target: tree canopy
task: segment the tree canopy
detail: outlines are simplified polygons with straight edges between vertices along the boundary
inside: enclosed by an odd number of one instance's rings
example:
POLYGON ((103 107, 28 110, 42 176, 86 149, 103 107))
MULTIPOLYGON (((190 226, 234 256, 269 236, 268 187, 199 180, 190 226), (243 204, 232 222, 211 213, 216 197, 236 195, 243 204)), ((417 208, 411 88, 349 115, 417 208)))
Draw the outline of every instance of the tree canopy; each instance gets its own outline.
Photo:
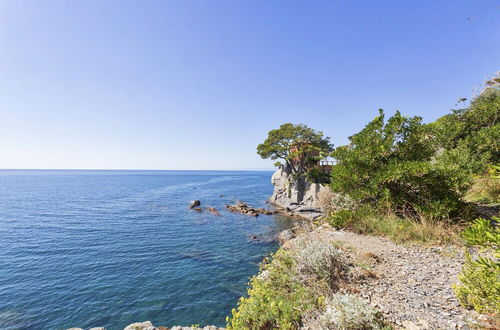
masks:
MULTIPOLYGON (((263 159, 282 160, 291 169, 292 173, 300 175, 305 174, 309 167, 328 155, 332 151, 333 146, 330 142, 329 137, 325 137, 323 133, 315 130, 303 124, 297 124, 285 123, 277 129, 269 131, 267 139, 257 147, 257 152, 263 159)), ((278 160, 274 165, 283 165, 278 160)))

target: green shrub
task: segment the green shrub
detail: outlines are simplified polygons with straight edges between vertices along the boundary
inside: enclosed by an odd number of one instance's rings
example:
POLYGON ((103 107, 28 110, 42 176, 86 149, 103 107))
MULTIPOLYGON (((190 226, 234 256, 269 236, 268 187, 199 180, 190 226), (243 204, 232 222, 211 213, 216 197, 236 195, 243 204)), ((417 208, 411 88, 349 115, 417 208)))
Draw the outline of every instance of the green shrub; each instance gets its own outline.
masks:
MULTIPOLYGON (((251 280, 248 292, 248 297, 241 298, 236 309, 232 309, 232 316, 227 318, 227 329, 298 329, 303 326, 307 315, 316 315, 326 309, 325 301, 337 291, 342 280, 341 275, 347 272, 347 264, 344 260, 340 251, 331 241, 303 234, 291 241, 289 248, 279 250, 274 256, 272 262, 262 266, 261 275, 255 277, 251 280)), ((345 315, 345 305, 338 306, 332 303, 329 308, 340 308, 339 314, 347 319, 342 322, 347 322, 348 315, 345 315)), ((357 305, 358 313, 352 317, 363 314, 360 309, 368 306, 357 305)), ((366 313, 371 315, 373 309, 367 309, 366 313)), ((332 298, 332 302, 338 301, 332 298)))
POLYGON ((262 270, 267 272, 265 278, 254 277, 251 281, 247 297, 240 298, 237 309, 232 309, 232 316, 228 319, 227 329, 295 329, 299 326, 302 314, 316 307, 322 301, 315 295, 294 276, 295 261, 291 257, 289 251, 279 250, 275 255, 272 262, 264 266, 262 270))
MULTIPOLYGON (((463 237, 467 245, 480 247, 479 256, 474 260, 467 251, 465 262, 462 271, 459 276, 459 283, 454 285, 454 289, 458 299, 466 307, 471 307, 480 313, 492 313, 498 315, 500 314, 500 280, 500 263, 498 260, 500 257, 500 229, 487 220, 479 218, 473 224, 463 232, 463 237), (493 258, 486 255, 480 255, 483 253, 495 254, 493 258)), ((500 218, 494 217, 494 221, 499 221, 500 218)))
POLYGON ((350 145, 339 147, 333 151, 332 155, 338 162, 332 169, 331 187, 333 191, 347 195, 359 204, 368 204, 383 210, 390 210, 399 214, 422 214, 429 218, 446 218, 457 215, 465 205, 460 199, 468 185, 468 170, 454 164, 453 160, 461 159, 460 155, 445 153, 436 157, 436 144, 429 126, 421 124, 421 117, 404 117, 398 112, 386 121, 382 109, 380 114, 361 131, 350 137, 350 145))
POLYGON ((455 110, 450 114, 442 117, 429 125, 432 129, 440 146, 448 151, 457 148, 466 148, 470 151, 469 166, 474 173, 482 173, 486 168, 486 164, 498 164, 500 161, 500 84, 489 84, 483 90, 478 97, 472 100, 470 106, 464 109, 455 110))
POLYGON ((473 202, 487 203, 488 204, 496 205, 500 204, 500 181, 495 178, 495 174, 497 170, 494 169, 499 167, 497 166, 491 166, 488 174, 476 177, 474 183, 468 191, 466 195, 466 200, 473 202))
POLYGON ((322 184, 326 184, 330 183, 330 174, 319 170, 319 169, 315 167, 311 168, 307 171, 306 176, 307 180, 312 183, 322 184))
POLYGON ((466 307, 471 307, 480 313, 487 313, 500 314, 500 289, 500 266, 497 264, 481 263, 480 260, 473 260, 471 256, 467 253, 465 262, 459 277, 460 284, 453 285, 457 297, 461 304, 466 307))

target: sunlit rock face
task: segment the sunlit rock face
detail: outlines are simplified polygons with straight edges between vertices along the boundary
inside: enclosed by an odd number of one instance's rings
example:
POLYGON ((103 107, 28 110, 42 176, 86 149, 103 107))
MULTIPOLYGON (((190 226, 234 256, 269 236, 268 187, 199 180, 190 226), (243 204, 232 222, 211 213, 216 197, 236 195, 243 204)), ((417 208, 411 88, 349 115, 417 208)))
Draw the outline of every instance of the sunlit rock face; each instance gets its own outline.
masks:
POLYGON ((274 206, 286 209, 288 209, 298 215, 308 218, 314 219, 322 215, 319 204, 318 195, 320 191, 326 188, 320 184, 306 182, 308 181, 304 179, 295 179, 291 171, 285 168, 281 168, 274 173, 271 180, 274 187, 274 191, 269 201, 274 206))

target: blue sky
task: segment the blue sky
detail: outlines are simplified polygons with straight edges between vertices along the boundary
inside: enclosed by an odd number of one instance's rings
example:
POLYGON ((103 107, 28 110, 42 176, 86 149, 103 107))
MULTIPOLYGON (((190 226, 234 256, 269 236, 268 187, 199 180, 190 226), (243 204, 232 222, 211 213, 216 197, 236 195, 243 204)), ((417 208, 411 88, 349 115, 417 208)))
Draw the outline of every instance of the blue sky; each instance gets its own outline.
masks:
POLYGON ((264 140, 268 131, 286 122, 303 123, 326 133, 336 145, 345 144, 348 136, 358 131, 383 108, 390 113, 398 109, 408 115, 421 115, 427 122, 447 113, 459 97, 470 97, 485 78, 500 69, 500 1, 423 1, 219 1, 92 1, 0 0, 0 168, 155 169, 272 169, 272 161, 260 159, 255 152, 256 145, 264 140))

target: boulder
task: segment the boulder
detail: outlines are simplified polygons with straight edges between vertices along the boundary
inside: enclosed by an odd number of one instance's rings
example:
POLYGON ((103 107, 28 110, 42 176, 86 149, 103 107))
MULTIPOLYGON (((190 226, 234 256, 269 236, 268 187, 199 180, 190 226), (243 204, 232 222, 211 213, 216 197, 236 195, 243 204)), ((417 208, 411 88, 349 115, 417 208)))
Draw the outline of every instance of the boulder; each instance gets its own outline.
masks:
POLYGON ((139 322, 133 323, 125 327, 124 330, 157 330, 157 328, 153 326, 151 322, 150 321, 147 321, 143 322, 139 322))
POLYGON ((201 205, 201 201, 199 200, 193 200, 195 201, 191 201, 190 204, 189 208, 192 209, 201 205))

